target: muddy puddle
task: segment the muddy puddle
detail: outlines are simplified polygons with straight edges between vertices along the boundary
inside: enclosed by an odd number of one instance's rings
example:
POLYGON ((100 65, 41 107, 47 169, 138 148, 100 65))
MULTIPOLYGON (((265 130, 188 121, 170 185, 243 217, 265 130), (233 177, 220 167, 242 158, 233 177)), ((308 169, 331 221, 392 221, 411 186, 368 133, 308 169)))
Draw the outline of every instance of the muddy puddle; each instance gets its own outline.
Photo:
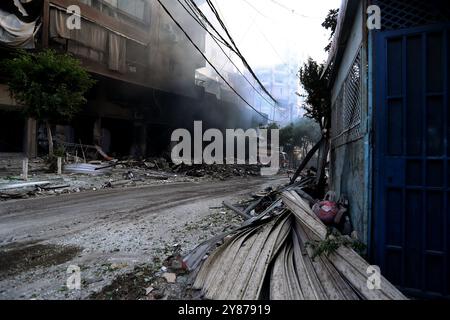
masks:
POLYGON ((23 273, 23 272, 42 267, 49 267, 62 264, 73 259, 75 257, 82 251, 82 248, 71 246, 62 246, 29 242, 29 243, 12 244, 4 247, 0 247, 0 280, 23 273))

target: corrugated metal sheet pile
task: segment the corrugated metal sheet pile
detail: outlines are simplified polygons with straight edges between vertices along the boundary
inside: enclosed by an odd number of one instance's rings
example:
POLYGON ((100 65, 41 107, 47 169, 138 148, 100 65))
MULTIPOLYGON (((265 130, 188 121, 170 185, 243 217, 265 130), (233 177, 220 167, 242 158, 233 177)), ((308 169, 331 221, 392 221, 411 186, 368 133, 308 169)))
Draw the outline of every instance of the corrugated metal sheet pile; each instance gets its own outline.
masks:
POLYGON ((196 270, 198 273, 193 287, 202 291, 205 299, 224 300, 256 300, 260 299, 285 300, 402 300, 407 298, 384 278, 380 274, 379 289, 368 284, 370 265, 351 248, 343 245, 330 254, 317 256, 310 244, 325 240, 329 235, 327 228, 316 216, 307 203, 296 190, 303 194, 298 184, 275 191, 276 200, 263 212, 247 221, 237 230, 220 235, 200 245, 183 259, 190 270, 196 270), (223 244, 215 248, 218 243, 223 244))

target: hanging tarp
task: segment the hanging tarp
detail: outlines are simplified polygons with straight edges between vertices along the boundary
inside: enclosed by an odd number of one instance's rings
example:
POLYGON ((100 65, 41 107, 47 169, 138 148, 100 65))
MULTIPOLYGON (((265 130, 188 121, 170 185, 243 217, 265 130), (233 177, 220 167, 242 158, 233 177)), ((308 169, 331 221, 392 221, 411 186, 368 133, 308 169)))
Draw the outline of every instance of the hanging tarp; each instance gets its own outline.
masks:
POLYGON ((87 20, 83 19, 81 23, 81 29, 68 29, 67 24, 68 14, 60 10, 51 8, 50 13, 50 37, 69 40, 68 47, 69 51, 74 54, 88 58, 95 61, 102 61, 106 54, 107 57, 107 64, 109 69, 114 71, 126 73, 126 57, 127 39, 87 20))
POLYGON ((15 15, 4 10, 0 9, 0 42, 5 45, 16 48, 20 48, 31 49, 35 47, 34 41, 34 37, 39 27, 35 21, 28 23, 21 20, 15 15))
POLYGON ((85 46, 102 52, 106 52, 107 38, 108 33, 105 29, 83 19, 81 29, 69 29, 67 26, 67 21, 70 16, 66 13, 56 9, 50 9, 50 37, 55 38, 60 38, 74 41, 85 46))
POLYGON ((126 62, 126 39, 120 36, 110 32, 109 37, 108 66, 110 70, 121 72, 125 74, 127 65, 126 62))

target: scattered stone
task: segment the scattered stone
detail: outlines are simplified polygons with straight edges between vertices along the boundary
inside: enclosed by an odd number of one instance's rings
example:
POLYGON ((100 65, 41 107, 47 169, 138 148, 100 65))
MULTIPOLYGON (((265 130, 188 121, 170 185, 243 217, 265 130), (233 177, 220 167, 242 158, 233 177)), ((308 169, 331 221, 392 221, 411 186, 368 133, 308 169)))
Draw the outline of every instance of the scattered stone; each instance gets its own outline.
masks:
POLYGON ((88 285, 101 282, 102 280, 103 282, 103 278, 99 277, 95 277, 93 278, 89 278, 85 280, 85 284, 88 285))
POLYGON ((165 273, 161 276, 169 283, 175 283, 177 278, 176 274, 174 273, 165 273))
POLYGON ((155 163, 151 162, 144 162, 144 165, 148 168, 156 168, 156 167, 155 163))
POLYGON ((163 294, 160 292, 156 292, 152 294, 152 295, 155 300, 160 300, 164 298, 164 294, 163 294))
POLYGON ((124 268, 128 267, 128 264, 124 263, 115 263, 111 264, 111 269, 116 270, 120 269, 124 269, 124 268))

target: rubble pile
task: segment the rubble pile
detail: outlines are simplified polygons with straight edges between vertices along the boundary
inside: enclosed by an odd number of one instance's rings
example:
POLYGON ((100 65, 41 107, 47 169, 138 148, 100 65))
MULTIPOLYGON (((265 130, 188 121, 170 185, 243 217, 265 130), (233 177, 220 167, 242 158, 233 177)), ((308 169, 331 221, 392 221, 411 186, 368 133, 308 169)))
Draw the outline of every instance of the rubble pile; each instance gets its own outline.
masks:
POLYGON ((201 178, 205 177, 213 179, 223 180, 234 177, 245 177, 260 176, 261 165, 251 165, 245 164, 241 165, 237 164, 215 164, 211 165, 203 164, 198 164, 188 165, 183 163, 181 164, 175 164, 164 158, 160 157, 158 158, 150 158, 142 161, 132 160, 125 161, 120 163, 119 167, 123 167, 132 169, 137 167, 154 170, 167 172, 190 177, 201 178))
POLYGON ((76 193, 84 191, 95 191, 107 188, 131 187, 162 183, 179 182, 189 182, 201 180, 224 180, 236 177, 251 177, 260 175, 260 165, 194 165, 190 166, 184 164, 176 165, 162 157, 150 158, 143 160, 120 160, 102 161, 95 160, 89 161, 72 161, 66 157, 63 162, 61 174, 49 171, 48 164, 44 159, 36 159, 29 161, 28 178, 23 180, 22 173, 22 158, 16 156, 7 159, 0 163, 3 166, 0 171, 0 200, 22 199, 30 197, 56 195, 70 193, 76 193))
POLYGON ((248 177, 259 176, 260 174, 261 167, 257 165, 207 165, 205 164, 188 166, 184 164, 173 166, 172 171, 175 173, 184 174, 191 177, 208 177, 214 179, 224 180, 228 178, 235 177, 248 177))
MULTIPOLYGON (((201 244, 182 259, 188 270, 198 272, 193 287, 201 292, 204 299, 232 300, 256 300, 260 299, 287 300, 402 300, 407 298, 384 278, 380 275, 382 286, 373 291, 377 283, 368 284, 368 272, 370 265, 355 251, 361 248, 360 242, 340 233, 331 222, 327 227, 311 207, 312 202, 318 203, 305 193, 308 183, 304 181, 277 189, 263 196, 265 204, 263 208, 257 206, 251 210, 255 213, 239 228, 219 235, 201 244)), ((336 217, 341 212, 346 210, 336 210, 336 217)))

